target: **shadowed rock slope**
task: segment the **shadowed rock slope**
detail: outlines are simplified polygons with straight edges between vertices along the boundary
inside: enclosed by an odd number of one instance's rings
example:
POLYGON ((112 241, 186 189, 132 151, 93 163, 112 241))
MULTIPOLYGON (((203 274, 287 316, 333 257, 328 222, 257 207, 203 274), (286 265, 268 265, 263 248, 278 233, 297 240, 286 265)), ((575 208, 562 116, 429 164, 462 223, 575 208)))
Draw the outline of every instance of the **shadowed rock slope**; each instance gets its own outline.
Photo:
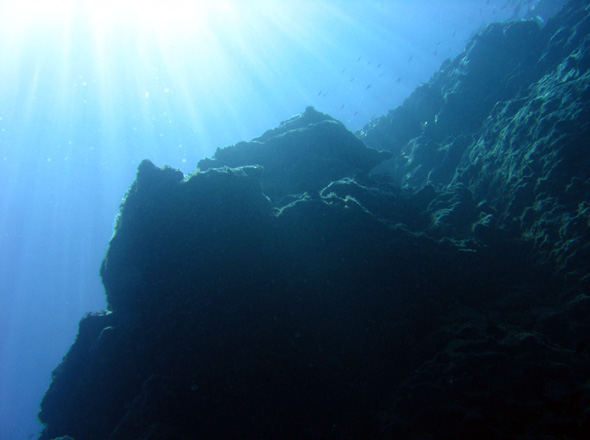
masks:
POLYGON ((586 3, 572 2, 543 28, 532 22, 489 25, 470 42, 464 53, 446 65, 402 105, 353 135, 337 120, 310 108, 254 140, 219 149, 190 176, 143 161, 123 202, 101 271, 110 311, 83 317, 75 343, 57 369, 41 406, 42 440, 68 435, 77 440, 122 439, 457 439, 583 439, 590 430, 590 308, 589 287, 590 167, 589 158, 590 12, 586 3))

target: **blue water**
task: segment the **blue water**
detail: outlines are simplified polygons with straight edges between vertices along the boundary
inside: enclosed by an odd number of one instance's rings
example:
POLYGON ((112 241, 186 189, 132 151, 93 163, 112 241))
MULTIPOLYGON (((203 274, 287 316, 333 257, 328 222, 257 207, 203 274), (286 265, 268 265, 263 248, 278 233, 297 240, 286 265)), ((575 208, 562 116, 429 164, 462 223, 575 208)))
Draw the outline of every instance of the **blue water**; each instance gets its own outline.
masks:
POLYGON ((191 172, 200 158, 212 155, 216 148, 257 136, 310 105, 341 120, 353 131, 402 102, 420 82, 427 81, 445 59, 459 53, 470 36, 483 24, 512 16, 517 2, 481 0, 345 1, 244 1, 206 2, 216 6, 200 6, 200 2, 170 0, 165 2, 62 0, 52 1, 0 1, 0 440, 32 438, 41 430, 35 416, 54 369, 75 338, 78 321, 85 312, 105 309, 104 294, 98 274, 121 199, 133 179, 138 163, 145 158, 191 172))

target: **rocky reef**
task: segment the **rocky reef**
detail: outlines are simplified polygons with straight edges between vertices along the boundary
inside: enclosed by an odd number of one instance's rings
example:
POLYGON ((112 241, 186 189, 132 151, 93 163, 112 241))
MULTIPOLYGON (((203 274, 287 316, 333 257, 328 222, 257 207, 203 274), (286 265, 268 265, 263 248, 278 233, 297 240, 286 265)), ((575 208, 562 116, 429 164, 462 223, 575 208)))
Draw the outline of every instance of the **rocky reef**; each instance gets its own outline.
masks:
POLYGON ((218 149, 213 157, 201 161, 192 176, 144 161, 124 199, 101 271, 110 311, 84 316, 75 342, 55 372, 38 414, 45 427, 40 440, 68 436, 77 440, 128 439, 415 439, 479 438, 484 439, 583 439, 590 428, 590 5, 574 0, 543 27, 532 21, 492 24, 479 32, 459 57, 444 64, 432 80, 416 89, 404 104, 352 134, 338 121, 311 108, 253 140, 218 149))

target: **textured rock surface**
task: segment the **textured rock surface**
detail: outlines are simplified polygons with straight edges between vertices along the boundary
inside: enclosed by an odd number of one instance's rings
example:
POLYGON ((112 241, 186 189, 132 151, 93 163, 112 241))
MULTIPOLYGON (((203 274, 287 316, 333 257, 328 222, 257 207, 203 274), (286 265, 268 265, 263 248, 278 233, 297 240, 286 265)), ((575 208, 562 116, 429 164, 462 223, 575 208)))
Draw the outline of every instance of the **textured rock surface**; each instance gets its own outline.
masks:
POLYGON ((392 157, 390 153, 369 149, 352 133, 346 130, 342 123, 309 107, 305 112, 284 122, 278 127, 249 142, 242 142, 232 146, 218 149, 212 159, 202 159, 198 165, 199 169, 204 170, 226 166, 233 167, 255 164, 263 166, 262 181, 262 188, 265 194, 270 197, 274 205, 279 206, 285 199, 304 192, 316 193, 332 182, 342 178, 368 174, 373 167, 384 160, 392 157))
POLYGON ((492 223, 498 228, 526 238, 536 244, 539 260, 556 259, 561 273, 573 277, 574 284, 588 276, 590 236, 588 236, 590 188, 590 87, 590 23, 587 7, 583 2, 572 2, 542 29, 534 22, 489 25, 471 42, 463 54, 443 67, 429 83, 417 89, 403 105, 365 127, 360 136, 368 146, 385 148, 394 153, 394 157, 373 170, 373 178, 385 178, 413 192, 431 185, 439 195, 447 193, 451 203, 441 203, 440 195, 435 201, 443 210, 432 209, 433 225, 444 235, 448 234, 446 226, 450 219, 455 230, 459 227, 452 214, 467 203, 456 202, 466 197, 479 208, 471 210, 472 218, 459 214, 469 235, 472 228, 485 229, 492 223))
POLYGON ((590 302, 589 293, 590 254, 589 72, 590 14, 587 4, 573 1, 542 29, 532 22, 491 25, 473 40, 461 56, 447 64, 400 107, 374 121, 355 137, 340 123, 311 108, 256 139, 219 150, 191 176, 144 161, 124 201, 101 272, 110 312, 83 317, 76 341, 54 375, 53 382, 42 403, 40 418, 46 425, 42 440, 68 435, 77 440, 113 439, 276 438, 302 439, 419 438, 583 439, 590 430, 590 302))

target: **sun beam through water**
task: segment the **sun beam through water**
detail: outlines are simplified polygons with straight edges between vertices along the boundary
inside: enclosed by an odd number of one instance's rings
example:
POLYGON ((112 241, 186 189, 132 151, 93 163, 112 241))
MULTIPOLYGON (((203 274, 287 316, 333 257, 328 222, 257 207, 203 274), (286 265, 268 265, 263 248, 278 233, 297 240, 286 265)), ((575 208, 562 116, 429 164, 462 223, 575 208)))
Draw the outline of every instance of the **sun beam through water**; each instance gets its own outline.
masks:
MULTIPOLYGON (((316 70, 319 78, 338 68, 331 65, 326 53, 336 46, 333 36, 324 30, 326 20, 347 20, 335 7, 321 2, 303 2, 296 5, 260 0, 244 2, 237 1, 142 0, 58 0, 54 1, 22 0, 18 2, 0 3, 0 54, 4 62, 0 69, 5 82, 0 87, 2 102, 19 102, 22 118, 36 118, 36 112, 51 113, 55 123, 66 126, 86 123, 100 128, 100 136, 125 141, 131 150, 139 133, 143 134, 144 157, 155 139, 172 136, 172 132, 188 126, 195 132, 195 142, 210 150, 214 143, 249 138, 263 127, 272 126, 309 104, 317 86, 300 80, 316 70), (277 119, 261 118, 259 127, 243 126, 240 117, 252 102, 264 102, 266 115, 274 115, 277 119), (234 132, 233 138, 213 137, 212 132, 224 133, 230 124, 234 132), (125 102, 125 112, 121 113, 120 102, 125 102)), ((170 144, 182 144, 180 139, 172 139, 170 144)))

